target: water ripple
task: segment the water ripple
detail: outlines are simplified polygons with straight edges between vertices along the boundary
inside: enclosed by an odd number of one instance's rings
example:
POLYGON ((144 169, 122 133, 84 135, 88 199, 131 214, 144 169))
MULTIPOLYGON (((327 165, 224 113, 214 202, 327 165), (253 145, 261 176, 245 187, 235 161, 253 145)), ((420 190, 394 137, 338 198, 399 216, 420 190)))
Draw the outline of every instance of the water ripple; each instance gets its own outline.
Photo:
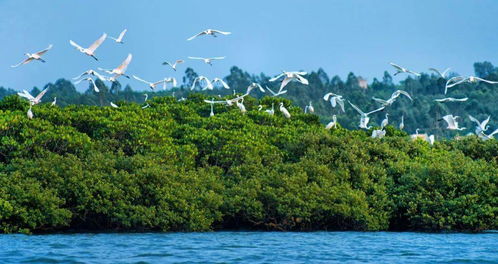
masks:
POLYGON ((67 234, 45 235, 0 235, 0 263, 333 263, 356 262, 392 263, 498 263, 498 233, 490 232, 479 234, 435 234, 413 233, 377 232, 316 232, 304 233, 282 232, 213 232, 209 233, 160 233, 130 234, 67 234))

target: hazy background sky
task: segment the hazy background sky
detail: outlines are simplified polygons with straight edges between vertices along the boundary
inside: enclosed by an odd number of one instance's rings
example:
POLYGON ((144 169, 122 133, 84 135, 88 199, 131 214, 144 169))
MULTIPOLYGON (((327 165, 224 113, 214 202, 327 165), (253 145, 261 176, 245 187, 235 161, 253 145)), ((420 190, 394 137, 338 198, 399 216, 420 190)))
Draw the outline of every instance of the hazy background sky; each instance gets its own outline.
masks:
MULTIPOLYGON (((251 73, 277 74, 282 70, 317 70, 320 66, 331 76, 337 74, 344 79, 349 71, 365 77, 370 81, 375 77, 381 77, 384 69, 393 72, 388 63, 392 61, 416 71, 425 71, 429 67, 443 68, 448 67, 461 74, 473 74, 473 62, 488 60, 495 64, 498 59, 498 0, 444 0, 382 1, 358 0, 344 1, 332 0, 242 1, 228 0, 212 1, 114 0, 110 1, 84 0, 0 0, 0 86, 18 89, 30 89, 34 86, 40 87, 61 77, 68 78, 73 77, 90 68, 115 68, 130 52, 135 56, 128 69, 128 74, 135 74, 147 80, 156 81, 168 76, 181 78, 186 67, 193 67, 197 73, 211 77, 225 77, 234 64, 251 73), (77 51, 67 42, 71 39, 86 48, 104 32, 116 37, 123 28, 128 28, 124 46, 108 40, 96 51, 99 63, 77 51), (165 60, 174 60, 189 56, 228 56, 224 61, 218 61, 211 67, 199 61, 186 60, 177 73, 160 64, 165 60), (33 62, 15 69, 9 67, 21 61, 25 52, 37 52, 52 43, 55 47, 44 57, 48 63, 33 62), (213 28, 233 32, 231 36, 205 37, 186 42, 187 37, 207 28, 213 28)), ((132 80, 120 79, 123 84, 130 83, 133 88, 144 88, 142 84, 132 80)), ((79 85, 79 91, 87 88, 87 83, 79 85)))

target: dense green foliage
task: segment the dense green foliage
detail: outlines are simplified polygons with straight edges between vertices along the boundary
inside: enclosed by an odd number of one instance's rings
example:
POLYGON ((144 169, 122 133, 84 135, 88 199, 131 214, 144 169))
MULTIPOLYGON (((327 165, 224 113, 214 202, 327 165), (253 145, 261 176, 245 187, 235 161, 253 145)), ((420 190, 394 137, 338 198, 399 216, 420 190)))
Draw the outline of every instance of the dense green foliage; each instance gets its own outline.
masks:
POLYGON ((47 103, 33 106, 34 119, 25 118, 28 103, 17 96, 7 96, 0 103, 0 232, 43 232, 73 230, 126 230, 195 231, 239 228, 269 230, 465 230, 477 231, 498 228, 498 144, 496 140, 482 141, 472 136, 459 141, 438 142, 433 146, 421 141, 411 142, 404 132, 388 127, 386 138, 370 139, 370 132, 340 128, 326 131, 316 115, 305 114, 288 100, 280 98, 246 98, 245 103, 249 111, 244 115, 234 106, 215 105, 215 116, 209 117, 210 106, 202 101, 207 95, 190 94, 188 100, 179 102, 174 97, 156 97, 150 101, 151 107, 142 110, 140 104, 119 101, 120 108, 74 105, 52 107, 47 103), (273 116, 257 109, 258 104, 268 107, 283 101, 293 116, 288 120, 278 112, 273 116))

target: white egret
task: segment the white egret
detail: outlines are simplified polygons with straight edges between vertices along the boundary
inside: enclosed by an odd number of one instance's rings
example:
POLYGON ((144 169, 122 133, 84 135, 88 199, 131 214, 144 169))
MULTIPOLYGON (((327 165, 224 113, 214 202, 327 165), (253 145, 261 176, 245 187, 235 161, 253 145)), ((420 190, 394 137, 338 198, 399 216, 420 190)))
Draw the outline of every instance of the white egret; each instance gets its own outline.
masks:
POLYGON ((203 101, 210 104, 211 111, 210 112, 210 117, 214 116, 215 115, 214 112, 214 105, 216 102, 216 100, 215 102, 213 98, 210 100, 205 100, 203 101))
POLYGON ((406 73, 413 74, 417 76, 420 76, 421 74, 407 69, 391 62, 390 65, 394 67, 397 71, 397 72, 393 74, 395 76, 401 73, 406 73))
POLYGON ((22 91, 24 92, 18 92, 18 95, 25 98, 29 100, 31 105, 35 105, 40 103, 42 98, 48 90, 48 88, 46 88, 40 92, 36 97, 33 97, 28 91, 24 90, 22 91))
POLYGON ((475 134, 478 135, 482 133, 483 132, 487 131, 488 127, 489 127, 488 124, 490 120, 490 114, 486 119, 481 122, 472 116, 470 115, 468 115, 470 120, 476 124, 475 134))
POLYGON ((326 94, 325 94, 323 98, 326 101, 330 101, 332 107, 334 108, 338 105, 339 105, 342 111, 345 112, 344 103, 345 99, 340 95, 335 94, 331 92, 326 94))
POLYGON ((283 89, 290 81, 295 80, 305 85, 308 85, 309 83, 307 79, 302 76, 308 74, 305 72, 289 72, 283 71, 283 73, 278 75, 273 78, 272 78, 268 81, 272 82, 277 80, 281 78, 281 77, 285 77, 284 78, 282 81, 279 92, 283 90, 283 89))
POLYGON ((247 111, 243 103, 244 102, 244 98, 243 98, 240 100, 236 101, 236 104, 237 106, 243 114, 247 112, 247 111))
POLYGON ((226 32, 218 30, 212 29, 207 29, 187 39, 187 41, 193 40, 194 38, 205 35, 210 35, 214 37, 217 37, 217 34, 225 35, 229 35, 232 33, 230 32, 226 32))
POLYGON ((480 139, 485 140, 493 139, 495 134, 498 134, 498 129, 495 129, 493 132, 487 135, 482 132, 478 135, 480 139))
POLYGON ((127 29, 125 29, 119 34, 120 35, 116 38, 109 36, 109 38, 114 40, 117 43, 124 44, 123 40, 125 33, 126 35, 127 29))
POLYGON ((279 109, 286 118, 291 118, 291 114, 289 112, 284 106, 283 102, 281 102, 280 105, 279 109))
POLYGON ((69 43, 79 51, 82 53, 92 57, 93 58, 98 61, 97 57, 95 56, 95 52, 98 47, 104 42, 107 37, 107 34, 105 33, 91 45, 87 48, 84 48, 80 46, 76 43, 74 41, 70 40, 69 43))
POLYGON ((153 90, 158 86, 158 85, 163 84, 165 83, 165 79, 158 81, 154 82, 150 82, 142 79, 139 77, 135 75, 132 75, 132 77, 136 80, 137 80, 146 84, 153 90))
POLYGON ((498 84, 498 82, 496 81, 492 81, 473 76, 464 77, 462 76, 458 76, 450 79, 446 82, 445 89, 445 94, 446 94, 448 89, 465 82, 470 83, 485 82, 491 84, 498 84))
POLYGON ((401 121, 399 125, 399 129, 402 130, 403 130, 405 125, 404 124, 404 117, 402 114, 401 119, 401 121))
POLYGON ((161 64, 164 65, 168 65, 175 71, 177 71, 176 67, 178 67, 176 66, 182 63, 184 63, 184 60, 176 60, 173 64, 169 62, 166 61, 161 64))
POLYGON ((30 107, 27 112, 27 116, 29 119, 33 119, 34 116, 32 110, 32 105, 30 105, 30 107))
POLYGON ((112 102, 110 102, 111 107, 115 108, 119 108, 119 106, 112 102))
POLYGON ((452 130, 458 130, 460 131, 465 129, 467 128, 459 128, 459 123, 455 120, 460 117, 456 116, 450 115, 445 115, 447 116, 443 116, 442 120, 446 121, 447 125, 447 129, 452 130))
POLYGON ((446 69, 442 72, 434 68, 429 68, 429 70, 434 72, 438 74, 440 77, 445 79, 447 74, 451 68, 448 68, 446 69))
POLYGON ((312 105, 312 101, 310 101, 308 106, 307 104, 305 107, 305 113, 314 113, 314 111, 315 111, 313 106, 312 105))
POLYGON ((214 89, 213 85, 209 79, 207 77, 203 76, 199 76, 194 79, 194 80, 191 87, 191 90, 195 89, 197 83, 199 83, 199 86, 200 84, 202 88, 201 89, 204 90, 212 90, 214 89), (204 86, 202 87, 202 83, 204 83, 204 86))
POLYGON ((54 97, 53 102, 52 100, 51 106, 55 106, 57 102, 57 97, 54 97))
POLYGON ((94 70, 91 69, 84 72, 78 76, 71 79, 75 80, 79 79, 87 75, 95 76, 95 77, 99 78, 103 82, 108 80, 109 79, 105 77, 94 70))
POLYGON ((386 113, 384 121, 383 119, 381 123, 381 128, 384 129, 388 124, 388 119, 389 121, 388 116, 390 114, 386 113))
POLYGON ((360 128, 369 129, 372 127, 367 125, 370 119, 368 116, 376 112, 381 111, 385 109, 385 107, 382 107, 367 113, 365 113, 361 110, 355 105, 348 101, 351 106, 359 113, 361 117, 359 126, 360 128))
POLYGON ((114 74, 114 76, 110 77, 109 80, 113 82, 120 76, 123 76, 129 79, 130 77, 126 75, 125 74, 126 70, 132 59, 132 54, 128 54, 128 55, 122 63, 116 68, 111 70, 107 69, 98 68, 98 69, 106 72, 111 75, 114 74))
POLYGON ((167 77, 169 78, 165 78, 164 81, 163 86, 163 90, 166 90, 168 82, 169 83, 173 84, 172 85, 172 87, 177 87, 177 82, 176 78, 172 77, 167 77))
POLYGON ((93 85, 92 86, 95 92, 97 93, 101 92, 100 91, 95 82, 91 77, 86 77, 88 78, 83 78, 79 80, 74 82, 75 86, 76 85, 80 83, 84 80, 88 81, 88 82, 93 85))
POLYGON ((26 56, 28 57, 21 62, 15 65, 10 66, 13 68, 15 68, 28 63, 34 60, 37 60, 43 62, 43 63, 47 62, 40 57, 43 55, 53 47, 53 45, 51 44, 45 49, 32 54, 30 53, 25 53, 25 57, 26 56))
POLYGON ((212 66, 212 61, 217 60, 222 60, 226 58, 224 56, 220 57, 202 58, 204 57, 193 57, 189 56, 188 58, 190 59, 197 60, 202 60, 203 62, 212 66))
POLYGON ((401 90, 397 90, 392 94, 390 98, 386 100, 374 97, 371 98, 385 107, 390 106, 393 104, 400 95, 404 95, 412 101, 414 101, 413 100, 409 94, 408 92, 401 90))
POLYGON ((219 83, 223 86, 222 87, 226 89, 230 89, 230 88, 227 83, 220 78, 214 78, 212 81, 213 86, 215 83, 219 83))
POLYGON ((271 115, 274 115, 274 103, 272 103, 272 105, 271 109, 264 110, 266 111, 265 112, 271 115))
POLYGON ((251 90, 258 88, 260 92, 265 93, 265 91, 262 86, 258 83, 253 83, 255 82, 251 83, 247 88, 247 92, 245 93, 250 93, 250 91, 253 91, 251 90))
POLYGON ((373 138, 382 138, 386 135, 386 131, 384 130, 373 130, 371 136, 373 138))
POLYGON ((326 130, 330 130, 332 128, 337 128, 337 119, 336 115, 333 115, 332 117, 332 121, 328 123, 325 127, 326 130))

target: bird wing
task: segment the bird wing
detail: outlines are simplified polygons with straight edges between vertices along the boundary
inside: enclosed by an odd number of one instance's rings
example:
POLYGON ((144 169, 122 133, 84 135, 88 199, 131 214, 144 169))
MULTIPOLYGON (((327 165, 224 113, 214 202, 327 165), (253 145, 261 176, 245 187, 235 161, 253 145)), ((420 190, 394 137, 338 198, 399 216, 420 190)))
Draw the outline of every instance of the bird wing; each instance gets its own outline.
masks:
POLYGON ((385 109, 384 105, 383 107, 381 107, 377 109, 370 112, 366 113, 367 116, 376 112, 381 111, 385 109))
POLYGON ((364 111, 362 111, 355 105, 348 101, 349 104, 361 115, 365 114, 362 112, 364 111))
POLYGON ((48 90, 48 88, 46 88, 40 92, 35 98, 36 101, 39 101, 45 94, 48 90))
POLYGON ((218 57, 208 58, 211 60, 220 60, 225 59, 225 56, 221 56, 223 57, 218 57))
POLYGON ((191 88, 192 91, 194 89, 196 84, 200 79, 200 77, 196 77, 193 82, 191 88))
POLYGON ((451 68, 447 68, 447 69, 444 70, 446 71, 443 71, 442 76, 444 78, 451 68))
POLYGON ((455 118, 451 115, 446 115, 445 117, 444 115, 442 119, 446 121, 448 125, 448 127, 454 127, 452 128, 456 127, 455 124, 455 118))
POLYGON ((174 67, 173 66, 170 62, 166 61, 161 64, 163 65, 169 65, 170 67, 174 67))
POLYGON ((388 102, 386 100, 374 97, 372 97, 373 100, 382 104, 383 105, 388 104, 388 102))
POLYGON ((258 83, 256 85, 260 91, 260 92, 265 93, 265 91, 262 86, 258 83))
POLYGON ((42 56, 44 54, 54 46, 51 44, 47 47, 47 48, 41 51, 34 53, 37 54, 38 56, 42 56))
POLYGON ((107 34, 105 32, 101 37, 94 42, 88 49, 89 51, 93 53, 105 40, 107 38, 107 34))
POLYGON ((274 96, 278 95, 277 94, 267 86, 265 86, 268 91, 274 96))
POLYGON ((89 82, 93 85, 93 88, 95 92, 99 93, 100 91, 96 84, 94 80, 90 78, 88 78, 89 82))
POLYGON ((83 48, 73 41, 71 40, 69 40, 70 45, 71 45, 79 50, 83 50, 85 48, 83 48))
POLYGON ((342 111, 345 112, 344 100, 340 99, 341 98, 336 98, 336 102, 340 105, 342 111))
POLYGON ((102 75, 95 71, 94 70, 92 74, 96 76, 96 77, 102 81, 106 81, 107 79, 106 77, 102 75))
POLYGON ((198 57, 193 57, 189 56, 188 58, 190 59, 199 60, 203 60, 206 58, 198 57))
POLYGON ((137 76, 133 75, 132 76, 133 78, 139 81, 150 85, 151 83, 152 85, 152 83, 142 79, 137 76))
POLYGON ((127 57, 117 69, 122 71, 123 73, 127 68, 132 59, 132 54, 128 54, 128 56, 127 57))
POLYGON ((328 101, 330 97, 331 96, 335 95, 332 93, 328 93, 323 96, 323 100, 328 101))
POLYGON ((400 71, 404 71, 404 68, 398 65, 391 62, 390 65, 394 67, 395 68, 400 71))
POLYGON ((204 32, 206 31, 203 31, 187 39, 187 41, 193 40, 195 38, 199 36, 207 34, 204 32))
POLYGON ((495 130, 487 136, 489 137, 487 138, 492 138, 494 135, 498 133, 498 129, 495 130))
POLYGON ((308 80, 305 78, 299 75, 296 75, 296 77, 302 84, 307 85, 309 84, 308 80))
POLYGON ((282 82, 280 87, 279 92, 294 78, 291 78, 285 77, 282 82))
POLYGON ((444 73, 442 73, 438 70, 434 68, 429 68, 429 70, 436 72, 439 76, 444 77, 443 74, 444 73))
POLYGON ((32 100, 36 99, 28 92, 29 91, 23 90, 23 92, 18 92, 18 95, 22 97, 26 98, 31 101, 32 100))
POLYGON ((403 90, 397 90, 394 94, 393 92, 393 96, 395 94, 397 94, 396 98, 397 97, 402 94, 403 95, 404 95, 412 101, 413 101, 413 100, 409 93, 403 90))
POLYGON ((268 80, 271 82, 275 81, 282 77, 283 75, 284 77, 284 73, 280 74, 268 80))
POLYGON ((122 41, 123 38, 127 31, 127 29, 124 29, 120 34, 118 37, 118 41, 122 41))
POLYGON ((480 126, 484 129, 482 130, 486 130, 486 127, 490 120, 490 115, 487 116, 489 117, 480 124, 480 126))
POLYGON ((473 77, 476 79, 480 81, 492 84, 497 84, 498 82, 496 81, 492 81, 484 79, 477 77, 473 77))
POLYGON ((225 89, 230 89, 230 88, 227 84, 227 83, 223 81, 223 80, 219 78, 215 78, 213 81, 213 83, 216 82, 220 82, 225 89))
POLYGON ((441 99, 436 99, 433 101, 440 102, 445 102, 450 100, 450 98, 443 98, 441 99))
POLYGON ((118 106, 112 102, 110 102, 110 105, 115 108, 118 108, 118 106))
POLYGON ((175 64, 179 64, 184 63, 184 60, 176 60, 175 64))
POLYGON ((19 63, 15 65, 12 65, 11 68, 15 68, 20 66, 21 65, 26 64, 33 60, 32 58, 27 58, 25 59, 19 63))
POLYGON ((212 32, 217 33, 224 35, 229 35, 232 33, 230 32, 226 32, 218 30, 212 30, 212 32))

